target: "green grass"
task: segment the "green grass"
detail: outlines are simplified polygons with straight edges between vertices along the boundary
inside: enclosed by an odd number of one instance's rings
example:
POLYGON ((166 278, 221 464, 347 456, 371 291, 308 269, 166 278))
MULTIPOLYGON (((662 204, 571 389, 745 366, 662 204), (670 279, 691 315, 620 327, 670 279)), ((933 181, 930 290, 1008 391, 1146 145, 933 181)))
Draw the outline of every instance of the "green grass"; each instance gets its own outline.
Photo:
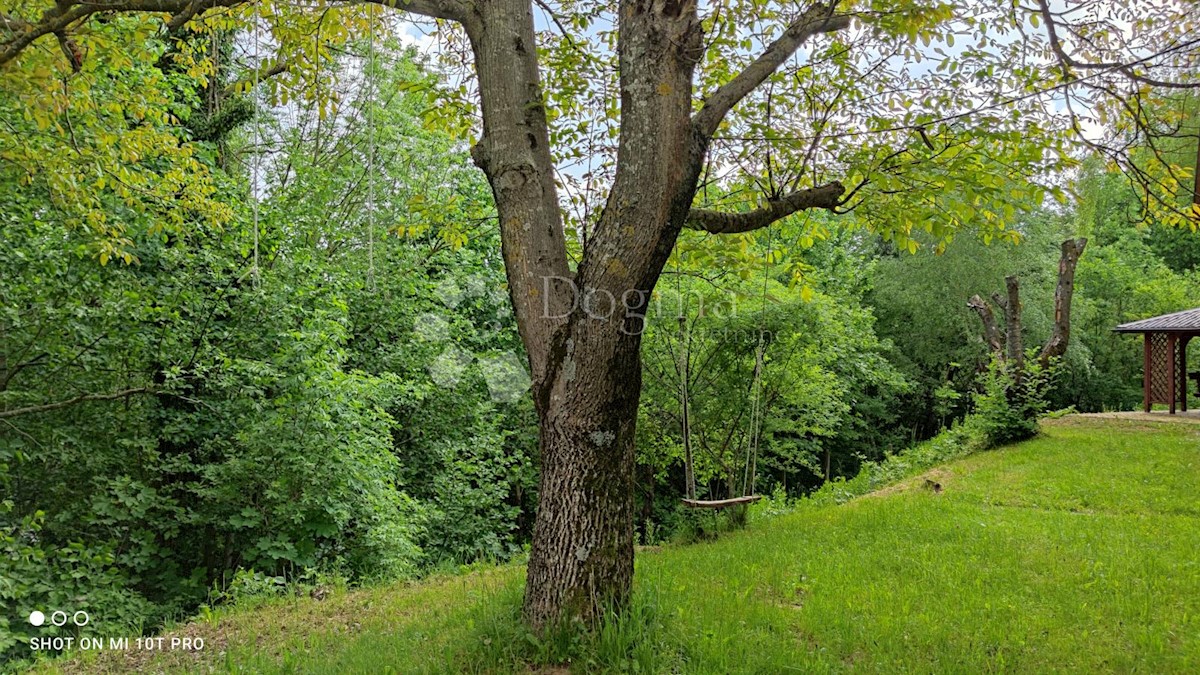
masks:
POLYGON ((119 671, 136 669, 311 673, 539 672, 536 663, 569 663, 579 673, 616 668, 685 673, 1099 671, 1196 672, 1200 669, 1200 425, 1069 418, 1048 423, 1038 439, 942 465, 928 474, 945 488, 939 495, 923 488, 924 475, 839 506, 808 506, 707 543, 642 552, 637 563, 635 612, 591 637, 564 635, 539 642, 527 637, 516 622, 523 571, 516 566, 346 593, 319 602, 307 599, 278 600, 253 610, 231 609, 176 631, 207 638, 204 652, 96 658, 43 664, 45 672, 119 671))

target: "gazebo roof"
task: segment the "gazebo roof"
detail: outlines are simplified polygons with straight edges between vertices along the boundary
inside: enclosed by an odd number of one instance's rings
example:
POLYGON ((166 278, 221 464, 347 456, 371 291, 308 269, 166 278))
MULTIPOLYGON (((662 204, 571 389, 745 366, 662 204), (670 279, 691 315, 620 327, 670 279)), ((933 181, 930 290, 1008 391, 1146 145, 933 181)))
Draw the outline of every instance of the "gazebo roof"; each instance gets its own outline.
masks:
POLYGON ((1200 332, 1200 307, 1192 309, 1158 316, 1119 325, 1113 330, 1124 333, 1151 332, 1200 332))

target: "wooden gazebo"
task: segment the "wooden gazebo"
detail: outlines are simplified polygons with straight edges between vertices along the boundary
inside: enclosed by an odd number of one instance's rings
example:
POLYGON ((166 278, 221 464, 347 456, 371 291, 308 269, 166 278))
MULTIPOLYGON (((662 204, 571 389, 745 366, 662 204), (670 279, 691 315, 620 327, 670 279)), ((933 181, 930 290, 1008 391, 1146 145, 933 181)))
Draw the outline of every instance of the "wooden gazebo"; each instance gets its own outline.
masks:
POLYGON ((1168 404, 1170 414, 1176 414, 1177 404, 1183 412, 1187 412, 1187 390, 1189 377, 1195 380, 1196 386, 1200 389, 1200 373, 1187 373, 1187 345, 1192 338, 1200 335, 1200 308, 1187 310, 1118 325, 1114 330, 1120 333, 1142 333, 1144 337, 1144 410, 1149 413, 1154 403, 1168 404))

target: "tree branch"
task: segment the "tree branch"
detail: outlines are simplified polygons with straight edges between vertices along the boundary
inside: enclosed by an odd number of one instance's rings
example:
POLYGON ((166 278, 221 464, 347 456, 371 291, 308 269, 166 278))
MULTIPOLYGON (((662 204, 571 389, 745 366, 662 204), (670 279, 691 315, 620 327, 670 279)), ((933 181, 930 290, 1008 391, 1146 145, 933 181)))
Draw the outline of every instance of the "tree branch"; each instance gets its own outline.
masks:
POLYGON ((776 200, 769 200, 766 206, 746 212, 732 213, 706 209, 692 209, 684 225, 691 229, 701 230, 716 234, 729 234, 746 232, 762 228, 801 210, 816 208, 831 210, 837 206, 845 189, 840 182, 835 181, 821 186, 795 191, 776 200))
POLYGON ((223 93, 226 97, 238 93, 241 88, 251 86, 255 83, 264 81, 288 71, 290 68, 290 62, 284 58, 271 63, 262 64, 257 70, 257 72, 253 72, 248 76, 231 83, 224 88, 223 93))
POLYGON ((1059 266, 1059 275, 1054 297, 1055 303, 1054 325, 1052 334, 1039 354, 1039 362, 1043 368, 1047 367, 1051 359, 1062 356, 1067 350, 1070 332, 1070 318, 1074 279, 1076 267, 1087 243, 1087 238, 1067 239, 1061 245, 1061 254, 1059 266))
POLYGON ((789 25, 780 37, 770 44, 762 54, 731 80, 717 89, 693 118, 693 126, 702 137, 710 138, 730 110, 771 75, 813 34, 837 31, 850 25, 850 16, 834 14, 838 0, 833 0, 828 4, 815 4, 789 25))
MULTIPOLYGON (((77 0, 63 0, 46 10, 36 22, 29 22, 15 17, 3 16, 3 25, 11 34, 0 41, 0 66, 12 61, 27 47, 39 38, 52 34, 64 34, 75 23, 96 13, 162 13, 170 15, 164 24, 168 32, 176 30, 204 11, 217 7, 230 7, 246 3, 251 0, 118 0, 107 2, 92 2, 77 0)), ((424 16, 460 22, 465 21, 468 11, 466 0, 342 0, 342 4, 354 4, 365 1, 424 16)))
POLYGON ((1118 61, 1102 62, 1082 62, 1067 53, 1057 32, 1057 26, 1047 0, 1037 0, 1038 12, 1045 24, 1049 45, 1059 62, 1065 79, 1069 81, 1075 79, 1071 73, 1072 68, 1083 70, 1114 70, 1139 83, 1157 87, 1184 89, 1200 88, 1200 82, 1174 82, 1153 78, 1134 72, 1131 64, 1118 61))
MULTIPOLYGON (((461 23, 466 20, 471 8, 472 3, 468 0, 364 0, 392 8, 432 18, 444 19, 461 23)), ((359 0, 348 0, 353 3, 359 0)))
MULTIPOLYGON (((7 39, 0 50, 0 66, 15 58, 23 49, 36 40, 46 35, 63 32, 74 22, 99 10, 99 7, 78 6, 67 7, 57 5, 45 11, 37 24, 24 22, 23 26, 17 25, 24 30, 20 32, 14 32, 13 36, 7 39)), ((6 24, 15 25, 13 19, 7 19, 6 24)))
POLYGON ((101 401, 118 399, 134 394, 151 393, 155 390, 148 387, 140 387, 103 394, 86 394, 53 403, 31 406, 4 411, 0 411, 0 419, 9 418, 27 414, 46 412, 63 408, 87 401, 101 401))
POLYGON ((188 0, 185 8, 175 13, 169 18, 165 24, 165 28, 168 34, 175 34, 195 16, 217 6, 230 6, 243 0, 235 0, 223 3, 219 0, 188 0))
POLYGON ((966 304, 978 314, 983 325, 984 338, 993 354, 1002 354, 1004 347, 1002 337, 997 324, 995 315, 987 302, 978 295, 973 295, 966 304))
POLYGON ((1008 306, 1007 299, 997 292, 993 292, 990 297, 993 303, 1000 309, 1001 313, 1006 315, 1008 306))

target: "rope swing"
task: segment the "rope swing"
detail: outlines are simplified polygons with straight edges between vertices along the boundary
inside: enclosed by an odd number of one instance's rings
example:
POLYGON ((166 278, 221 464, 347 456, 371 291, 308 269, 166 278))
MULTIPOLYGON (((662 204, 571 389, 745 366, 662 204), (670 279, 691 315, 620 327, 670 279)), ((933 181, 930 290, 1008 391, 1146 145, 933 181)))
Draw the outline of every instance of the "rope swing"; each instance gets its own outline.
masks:
POLYGON ((678 317, 680 346, 677 370, 680 376, 681 428, 685 458, 685 482, 686 496, 685 503, 696 500, 696 493, 694 463, 691 441, 689 399, 690 361, 689 351, 690 336, 687 324, 686 307, 682 290, 679 257, 676 256, 676 276, 677 294, 679 298, 679 312, 678 317))
POLYGON ((765 368, 764 354, 767 346, 765 316, 769 268, 773 263, 772 240, 769 234, 767 248, 767 263, 764 270, 755 360, 750 388, 751 396, 751 410, 750 427, 742 483, 742 495, 720 500, 700 500, 696 498, 694 460, 690 438, 690 412, 688 384, 690 375, 689 360, 690 335, 686 325, 686 318, 679 279, 678 258, 676 262, 677 290, 680 295, 680 355, 678 368, 681 379, 680 393, 682 412, 681 421, 685 459, 685 474, 687 497, 681 501, 684 505, 693 508, 721 509, 756 502, 762 497, 755 494, 758 452, 760 445, 762 424, 764 415, 762 378, 765 368))

